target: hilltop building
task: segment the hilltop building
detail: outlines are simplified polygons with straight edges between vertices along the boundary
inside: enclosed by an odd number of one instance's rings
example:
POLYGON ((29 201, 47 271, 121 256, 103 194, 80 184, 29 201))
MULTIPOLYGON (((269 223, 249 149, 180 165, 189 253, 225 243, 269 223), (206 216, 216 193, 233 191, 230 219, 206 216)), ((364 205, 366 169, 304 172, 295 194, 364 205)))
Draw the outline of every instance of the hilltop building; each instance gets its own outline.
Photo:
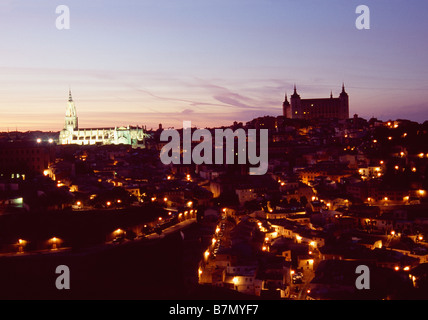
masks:
POLYGON ((294 92, 290 98, 290 103, 287 99, 287 95, 285 95, 285 100, 283 103, 283 116, 292 119, 315 119, 324 118, 349 119, 349 97, 345 90, 344 84, 342 87, 342 91, 338 97, 334 98, 332 92, 329 98, 301 99, 300 95, 297 93, 296 86, 294 86, 294 92))
POLYGON ((131 145, 134 147, 145 147, 145 139, 149 137, 149 136, 142 127, 136 126, 101 128, 79 128, 76 107, 72 98, 71 91, 69 91, 69 97, 66 111, 64 127, 59 136, 59 144, 65 145, 67 144, 90 145, 109 145, 113 144, 116 145, 120 144, 131 145))

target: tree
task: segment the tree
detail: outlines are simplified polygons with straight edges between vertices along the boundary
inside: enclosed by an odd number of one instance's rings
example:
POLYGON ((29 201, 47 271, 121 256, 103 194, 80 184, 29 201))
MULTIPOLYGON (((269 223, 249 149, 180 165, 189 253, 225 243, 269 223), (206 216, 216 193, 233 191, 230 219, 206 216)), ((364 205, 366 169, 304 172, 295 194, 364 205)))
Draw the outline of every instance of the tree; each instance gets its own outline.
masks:
POLYGON ((302 206, 306 206, 308 204, 308 200, 307 200, 306 196, 301 196, 300 199, 300 203, 302 206))

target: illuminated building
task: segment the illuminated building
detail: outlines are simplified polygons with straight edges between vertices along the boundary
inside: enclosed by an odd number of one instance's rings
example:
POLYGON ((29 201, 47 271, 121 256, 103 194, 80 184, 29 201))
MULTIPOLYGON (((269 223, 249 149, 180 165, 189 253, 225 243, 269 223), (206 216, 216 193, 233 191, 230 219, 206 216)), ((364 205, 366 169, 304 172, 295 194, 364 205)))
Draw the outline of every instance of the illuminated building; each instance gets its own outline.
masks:
POLYGON ((66 111, 64 127, 59 136, 59 144, 65 145, 67 144, 90 145, 116 145, 120 144, 131 145, 134 147, 145 147, 145 139, 149 137, 149 135, 145 133, 143 128, 138 126, 134 126, 107 128, 78 128, 78 119, 75 105, 70 90, 69 94, 69 98, 66 111))

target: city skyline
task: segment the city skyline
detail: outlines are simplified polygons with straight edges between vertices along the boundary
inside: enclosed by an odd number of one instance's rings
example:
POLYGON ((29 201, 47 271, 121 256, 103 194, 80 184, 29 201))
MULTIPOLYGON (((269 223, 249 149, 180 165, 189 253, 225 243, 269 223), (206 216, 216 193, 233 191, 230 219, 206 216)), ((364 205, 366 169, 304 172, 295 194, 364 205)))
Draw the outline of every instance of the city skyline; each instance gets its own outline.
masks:
POLYGON ((0 131, 27 130, 61 131, 70 87, 72 91, 82 127, 145 125, 149 129, 159 125, 179 127, 185 119, 200 127, 228 125, 235 121, 248 121, 259 116, 282 114, 283 94, 290 96, 295 83, 299 93, 306 98, 338 96, 343 81, 350 96, 349 112, 365 118, 376 117, 382 120, 403 118, 421 122, 428 120, 426 66, 425 57, 428 47, 422 40, 428 26, 423 14, 428 7, 426 3, 410 4, 399 0, 387 2, 367 1, 371 16, 371 30, 358 30, 355 25, 357 1, 266 1, 187 1, 175 1, 74 2, 64 3, 70 10, 70 30, 58 30, 55 26, 57 2, 47 0, 41 4, 7 1, 0 5, 3 46, 0 81, 0 131))

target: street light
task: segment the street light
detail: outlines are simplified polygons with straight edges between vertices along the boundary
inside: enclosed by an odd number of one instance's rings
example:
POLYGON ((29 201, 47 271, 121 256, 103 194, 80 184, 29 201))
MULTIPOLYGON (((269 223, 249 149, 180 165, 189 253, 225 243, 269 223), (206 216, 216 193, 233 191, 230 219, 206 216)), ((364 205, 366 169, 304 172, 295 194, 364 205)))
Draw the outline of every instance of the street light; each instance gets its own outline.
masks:
POLYGON ((240 282, 239 281, 238 277, 233 277, 232 282, 233 282, 235 286, 236 285, 240 282))
POLYGON ((27 243, 27 241, 22 239, 18 239, 18 253, 23 253, 24 251, 24 247, 27 243))
POLYGON ((52 245, 51 250, 53 251, 58 250, 58 244, 60 243, 60 239, 56 237, 54 237, 49 240, 49 241, 51 244, 52 245))
POLYGON ((207 249, 204 253, 205 260, 207 260, 210 254, 210 253, 207 249))

